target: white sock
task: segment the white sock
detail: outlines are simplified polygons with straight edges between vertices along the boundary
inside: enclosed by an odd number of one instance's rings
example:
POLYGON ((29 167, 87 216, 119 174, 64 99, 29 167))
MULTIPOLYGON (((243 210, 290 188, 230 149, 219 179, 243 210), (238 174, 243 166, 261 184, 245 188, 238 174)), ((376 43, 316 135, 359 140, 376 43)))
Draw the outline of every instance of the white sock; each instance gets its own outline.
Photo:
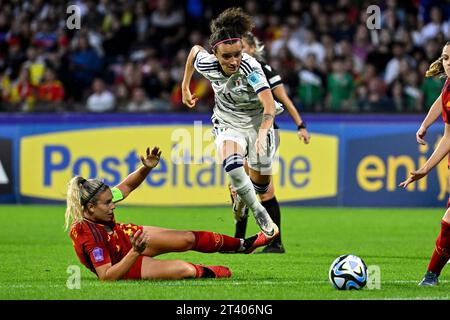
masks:
POLYGON ((244 168, 242 166, 232 170, 228 172, 231 182, 237 193, 241 199, 252 211, 257 223, 262 230, 267 233, 271 232, 273 228, 272 226, 273 222, 266 210, 262 205, 257 198, 253 185, 250 179, 245 172, 244 168))

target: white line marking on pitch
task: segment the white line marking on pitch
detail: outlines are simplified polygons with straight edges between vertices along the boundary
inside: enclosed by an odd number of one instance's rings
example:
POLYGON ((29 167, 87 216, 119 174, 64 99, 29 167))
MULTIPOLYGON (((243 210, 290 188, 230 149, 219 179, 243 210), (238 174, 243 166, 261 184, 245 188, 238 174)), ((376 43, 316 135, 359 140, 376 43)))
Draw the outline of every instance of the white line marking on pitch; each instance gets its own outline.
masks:
MULTIPOLYGON (((224 281, 214 282, 202 282, 204 281, 194 282, 189 281, 181 282, 171 282, 157 281, 153 282, 149 281, 147 283, 151 285, 160 286, 211 286, 215 285, 219 286, 226 285, 247 285, 251 286, 256 285, 281 285, 279 284, 288 285, 311 284, 326 284, 330 282, 327 280, 314 280, 304 281, 298 280, 300 281, 262 281, 258 282, 250 281, 238 281, 228 282, 224 281)), ((34 285, 24 284, 0 284, 0 288, 15 288, 19 289, 40 288, 65 288, 67 284, 55 284, 51 285, 43 284, 34 285)), ((418 280, 403 280, 381 281, 381 285, 386 284, 415 284, 419 283, 420 279, 418 280)), ((104 284, 100 282, 93 282, 85 283, 81 282, 82 286, 89 287, 104 287, 104 284)), ((450 283, 450 280, 440 280, 440 283, 450 283)), ((131 283, 121 283, 119 286, 129 285, 131 283)), ((147 282, 140 282, 141 284, 147 282)))

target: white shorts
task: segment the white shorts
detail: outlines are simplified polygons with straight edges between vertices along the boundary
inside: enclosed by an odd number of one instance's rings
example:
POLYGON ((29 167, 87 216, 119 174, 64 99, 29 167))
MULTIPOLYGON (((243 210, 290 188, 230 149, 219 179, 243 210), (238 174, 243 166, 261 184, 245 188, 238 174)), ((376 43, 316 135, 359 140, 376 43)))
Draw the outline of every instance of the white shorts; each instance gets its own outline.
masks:
POLYGON ((237 143, 244 151, 247 162, 250 168, 263 174, 270 175, 272 174, 272 165, 279 139, 276 135, 273 127, 269 129, 267 136, 267 149, 264 155, 257 154, 255 144, 258 133, 256 129, 239 129, 239 130, 229 127, 214 126, 215 143, 217 150, 227 140, 237 143))

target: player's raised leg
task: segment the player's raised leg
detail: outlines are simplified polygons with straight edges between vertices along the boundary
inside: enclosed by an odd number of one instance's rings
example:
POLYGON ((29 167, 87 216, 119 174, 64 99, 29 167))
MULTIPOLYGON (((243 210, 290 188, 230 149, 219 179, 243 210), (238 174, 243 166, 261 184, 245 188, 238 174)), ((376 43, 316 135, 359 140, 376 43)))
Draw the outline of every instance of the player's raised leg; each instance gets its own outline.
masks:
POLYGON ((229 140, 225 140, 219 149, 223 160, 223 168, 229 177, 234 189, 240 198, 252 211, 255 217, 256 221, 260 228, 267 238, 267 244, 278 232, 277 227, 273 222, 266 210, 261 204, 257 198, 255 190, 252 182, 244 170, 243 150, 236 142, 229 140))

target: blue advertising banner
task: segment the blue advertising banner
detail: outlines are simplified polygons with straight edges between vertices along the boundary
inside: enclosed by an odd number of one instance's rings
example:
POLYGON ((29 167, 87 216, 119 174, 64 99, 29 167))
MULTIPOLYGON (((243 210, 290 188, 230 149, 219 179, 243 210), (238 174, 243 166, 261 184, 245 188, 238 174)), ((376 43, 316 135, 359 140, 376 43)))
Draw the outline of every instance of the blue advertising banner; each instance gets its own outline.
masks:
POLYGON ((428 133, 427 137, 428 145, 424 146, 418 144, 415 139, 416 126, 401 126, 402 131, 390 130, 388 126, 382 132, 369 126, 362 128, 352 128, 360 132, 364 130, 366 135, 372 132, 373 136, 351 137, 347 134, 345 154, 346 158, 343 179, 343 206, 430 206, 443 205, 447 198, 447 178, 448 172, 446 159, 434 170, 430 174, 419 181, 409 186, 406 190, 398 187, 399 183, 406 179, 409 173, 422 166, 433 151, 441 136, 435 131, 428 133))

